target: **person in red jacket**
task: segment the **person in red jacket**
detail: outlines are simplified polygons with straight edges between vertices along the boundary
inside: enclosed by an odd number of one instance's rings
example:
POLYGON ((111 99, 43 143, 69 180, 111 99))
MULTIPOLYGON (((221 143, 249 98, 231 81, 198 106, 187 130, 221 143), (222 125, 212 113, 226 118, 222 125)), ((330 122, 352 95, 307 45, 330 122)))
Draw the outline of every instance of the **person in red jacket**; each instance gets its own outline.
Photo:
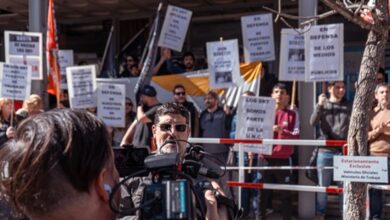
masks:
MULTIPOLYGON (((275 123, 273 127, 274 134, 273 139, 294 139, 299 138, 299 133, 295 127, 298 120, 294 111, 287 108, 284 102, 288 93, 285 84, 281 83, 277 83, 273 88, 271 96, 275 101, 275 123)), ((291 157, 294 151, 293 146, 279 145, 273 145, 272 150, 272 155, 260 155, 260 165, 267 166, 292 166, 292 161, 291 157)), ((271 183, 290 184, 292 177, 292 170, 269 170, 267 171, 261 172, 261 183, 271 183)), ((291 219, 292 214, 290 193, 287 191, 282 193, 282 220, 291 219)), ((268 205, 271 198, 271 192, 267 190, 261 190, 260 195, 260 215, 261 219, 265 219, 267 205, 268 205)))

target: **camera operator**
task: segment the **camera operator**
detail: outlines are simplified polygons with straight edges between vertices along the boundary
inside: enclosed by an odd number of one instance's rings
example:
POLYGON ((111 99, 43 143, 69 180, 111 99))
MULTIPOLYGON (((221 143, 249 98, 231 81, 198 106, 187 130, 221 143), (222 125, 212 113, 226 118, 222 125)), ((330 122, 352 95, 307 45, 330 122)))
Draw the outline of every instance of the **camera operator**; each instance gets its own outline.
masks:
MULTIPOLYGON (((183 106, 171 103, 167 103, 157 108, 153 129, 154 141, 157 147, 157 154, 166 154, 178 152, 182 161, 185 155, 188 143, 187 141, 190 133, 189 120, 189 113, 183 106)), ((222 191, 217 183, 212 181, 212 190, 205 190, 204 197, 207 210, 206 213, 206 219, 220 219, 218 220, 228 219, 228 214, 227 209, 224 205, 218 204, 214 192, 216 191, 222 195, 226 195, 222 191)), ((152 183, 150 176, 146 177, 137 177, 130 179, 125 186, 131 189, 131 195, 128 195, 124 205, 132 207, 138 207, 142 204, 144 188, 152 183)), ((122 219, 142 219, 142 213, 139 209, 134 216, 127 216, 122 219)))
MULTIPOLYGON (((99 219, 103 220, 115 219, 115 215, 110 208, 108 204, 112 187, 120 180, 115 167, 113 153, 105 125, 93 115, 87 112, 67 109, 61 109, 43 113, 27 119, 18 127, 15 139, 7 142, 0 151, 0 188, 1 192, 9 204, 18 211, 22 213, 32 220, 61 219, 99 219)), ((118 204, 120 199, 113 196, 118 204)))

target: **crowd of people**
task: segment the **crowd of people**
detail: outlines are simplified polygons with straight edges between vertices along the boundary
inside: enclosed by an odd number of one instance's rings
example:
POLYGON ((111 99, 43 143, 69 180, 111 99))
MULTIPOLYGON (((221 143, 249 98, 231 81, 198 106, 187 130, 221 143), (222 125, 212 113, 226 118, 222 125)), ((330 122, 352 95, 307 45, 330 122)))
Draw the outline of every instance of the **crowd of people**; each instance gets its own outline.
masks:
MULTIPOLYGON (((176 152, 182 157, 187 147, 187 142, 170 142, 170 140, 186 140, 190 137, 215 138, 235 138, 238 116, 235 110, 223 106, 216 91, 210 90, 204 96, 205 109, 198 111, 192 102, 187 100, 186 87, 177 83, 172 89, 172 103, 161 103, 155 88, 149 85, 143 86, 140 91, 140 103, 136 103, 129 98, 125 98, 126 107, 125 128, 107 128, 102 121, 96 118, 96 108, 81 110, 69 110, 66 96, 61 102, 63 108, 44 112, 42 100, 38 95, 33 94, 23 103, 23 107, 14 113, 12 100, 0 98, 0 161, 7 161, 0 164, 0 169, 8 171, 0 177, 1 194, 11 206, 31 219, 82 219, 86 216, 93 219, 115 219, 115 215, 108 206, 111 189, 120 181, 114 165, 112 146, 127 147, 146 147, 151 152, 162 154, 176 152)), ((352 106, 345 98, 345 85, 342 80, 327 83, 328 96, 324 93, 320 94, 310 119, 310 124, 319 129, 318 139, 346 140, 352 106)), ((377 75, 377 83, 374 106, 370 114, 370 124, 368 135, 370 155, 390 157, 390 91, 384 73, 381 69, 377 75)), ((278 82, 264 71, 260 95, 269 96, 275 101, 275 118, 273 128, 273 139, 296 139, 300 137, 298 108, 290 109, 290 91, 286 85, 278 82)), ((243 189, 241 196, 243 213, 244 218, 266 219, 267 214, 274 211, 272 191, 266 190, 243 189)), ((255 154, 250 152, 244 154, 245 166, 293 166, 294 146, 272 145, 272 155, 255 154)), ((153 75, 163 75, 169 73, 182 73, 196 70, 195 63, 195 56, 189 52, 183 55, 180 64, 173 62, 171 50, 162 48, 158 62, 153 69, 153 75)), ((333 183, 332 170, 320 168, 333 165, 333 156, 342 154, 341 148, 319 147, 316 161, 319 186, 328 186, 333 183)), ((295 173, 289 170, 271 171, 270 170, 245 172, 245 182, 293 184, 296 179, 295 173)), ((224 163, 237 164, 238 155, 233 153, 230 145, 220 144, 203 144, 204 151, 215 159, 224 163)), ((205 192, 208 219, 229 219, 226 207, 217 204, 214 194, 210 190, 205 192)), ((370 193, 370 219, 380 219, 383 204, 381 191, 372 189, 370 193)), ((120 77, 139 77, 140 67, 136 56, 127 54, 120 77)), ((134 208, 141 204, 145 179, 136 179, 127 184, 139 187, 126 198, 134 208)), ((287 191, 281 195, 282 206, 280 208, 282 219, 292 219, 292 195, 287 191)), ((316 219, 324 219, 327 212, 327 193, 316 193, 316 219)), ((237 195, 227 187, 228 174, 213 182, 213 187, 227 197, 237 200, 237 195)), ((123 218, 138 219, 142 218, 142 214, 138 212, 123 218)), ((256 96, 253 92, 245 91, 242 96, 256 96)), ((113 195, 118 197, 116 202, 120 203, 120 195, 113 195)))

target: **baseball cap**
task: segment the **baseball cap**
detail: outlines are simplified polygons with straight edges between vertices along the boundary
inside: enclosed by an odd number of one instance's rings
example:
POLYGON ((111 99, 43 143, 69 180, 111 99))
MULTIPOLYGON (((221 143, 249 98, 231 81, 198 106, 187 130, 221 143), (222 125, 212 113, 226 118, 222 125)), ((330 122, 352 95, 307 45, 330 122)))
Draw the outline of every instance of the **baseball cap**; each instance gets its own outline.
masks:
POLYGON ((157 94, 157 93, 154 87, 153 87, 149 85, 146 85, 142 88, 141 93, 141 94, 147 96, 151 97, 155 97, 157 94))

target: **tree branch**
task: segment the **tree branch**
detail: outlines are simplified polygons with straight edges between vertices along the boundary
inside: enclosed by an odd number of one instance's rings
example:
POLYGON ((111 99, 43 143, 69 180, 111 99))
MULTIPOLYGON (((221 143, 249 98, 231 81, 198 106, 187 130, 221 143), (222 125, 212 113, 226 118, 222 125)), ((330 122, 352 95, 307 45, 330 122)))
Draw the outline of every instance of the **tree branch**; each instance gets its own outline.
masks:
POLYGON ((377 25, 373 25, 365 21, 360 17, 356 16, 352 13, 346 8, 330 0, 319 0, 322 2, 326 5, 332 9, 337 11, 337 12, 343 16, 348 20, 358 25, 364 29, 371 30, 372 30, 378 33, 380 33, 383 31, 377 25))

